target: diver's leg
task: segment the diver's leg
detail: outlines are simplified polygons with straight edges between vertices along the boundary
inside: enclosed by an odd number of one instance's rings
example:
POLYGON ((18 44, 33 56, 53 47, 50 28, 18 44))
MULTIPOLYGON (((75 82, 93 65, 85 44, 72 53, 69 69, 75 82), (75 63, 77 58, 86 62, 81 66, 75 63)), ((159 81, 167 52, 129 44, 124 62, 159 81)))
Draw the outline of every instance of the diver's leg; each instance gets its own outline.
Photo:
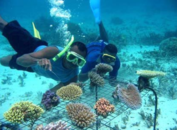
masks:
POLYGON ((13 55, 11 55, 0 58, 0 64, 3 66, 11 68, 11 69, 22 70, 30 72, 34 72, 31 67, 25 68, 27 67, 23 67, 17 64, 16 61, 16 59, 20 56, 17 54, 13 55))
POLYGON ((44 41, 33 37, 25 28, 21 27, 19 23, 17 22, 19 21, 13 20, 15 21, 8 22, 8 23, 4 28, 2 33, 7 39, 12 47, 17 53, 17 54, 21 55, 33 52, 38 46, 42 45, 46 45, 46 46, 48 45, 47 42, 44 41))
POLYGON ((103 41, 108 42, 108 36, 106 31, 101 20, 100 9, 100 0, 90 0, 90 6, 94 16, 96 24, 97 23, 99 27, 100 37, 96 40, 105 40, 103 41))
POLYGON ((108 36, 105 28, 104 27, 103 23, 101 22, 97 25, 99 26, 100 38, 100 39, 106 41, 104 42, 109 42, 108 36))
MULTIPOLYGON (((10 56, 7 56, 0 58, 0 64, 4 66, 9 66, 9 63, 12 58, 12 55, 8 55, 10 56)), ((8 24, 7 23, 6 21, 1 18, 3 17, 0 17, 0 31, 3 31, 4 27, 8 24)))
MULTIPOLYGON (((33 52, 37 47, 41 45, 46 45, 47 47, 47 43, 45 41, 41 40, 38 39, 33 37, 27 30, 20 26, 20 25, 16 20, 14 21, 8 22, 5 26, 2 31, 3 36, 5 36, 9 42, 11 46, 17 53, 11 57, 11 60, 9 61, 10 58, 6 59, 7 57, 2 58, 1 60, 1 64, 5 66, 8 65, 10 68, 19 70, 23 70, 31 72, 33 72, 31 68, 29 67, 30 68, 23 67, 17 64, 16 62, 17 58, 25 54, 27 54, 33 52)), ((1 23, 3 23, 3 21, 1 18, 1 23)))
POLYGON ((5 22, 0 16, 0 31, 2 31, 7 24, 6 20, 5 22))
POLYGON ((0 61, 1 65, 9 67, 9 64, 12 58, 12 55, 7 56, 3 57, 0 59, 0 61))

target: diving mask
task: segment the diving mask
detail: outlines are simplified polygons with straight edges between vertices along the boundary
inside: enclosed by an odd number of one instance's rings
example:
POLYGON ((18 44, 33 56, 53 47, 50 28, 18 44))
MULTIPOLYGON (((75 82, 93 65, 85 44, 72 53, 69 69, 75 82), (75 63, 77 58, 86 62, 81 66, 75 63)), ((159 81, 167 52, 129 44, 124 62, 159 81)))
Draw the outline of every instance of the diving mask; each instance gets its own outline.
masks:
POLYGON ((108 62, 111 63, 116 61, 116 57, 105 53, 103 53, 102 58, 103 60, 108 62))
POLYGON ((86 61, 82 56, 72 51, 68 51, 66 57, 66 58, 68 61, 73 63, 77 65, 77 66, 81 66, 81 67, 85 65, 86 61))

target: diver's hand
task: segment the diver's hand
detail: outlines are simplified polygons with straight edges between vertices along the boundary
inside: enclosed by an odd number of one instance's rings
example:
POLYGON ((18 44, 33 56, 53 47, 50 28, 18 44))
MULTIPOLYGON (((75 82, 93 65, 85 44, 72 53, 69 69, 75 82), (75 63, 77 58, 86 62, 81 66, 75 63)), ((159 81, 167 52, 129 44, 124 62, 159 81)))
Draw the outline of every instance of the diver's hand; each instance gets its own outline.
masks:
POLYGON ((46 70, 52 71, 52 66, 50 60, 45 58, 43 58, 39 60, 38 59, 37 64, 46 70))
POLYGON ((116 77, 109 77, 108 75, 107 79, 109 83, 110 86, 115 87, 116 87, 119 82, 118 81, 116 77))

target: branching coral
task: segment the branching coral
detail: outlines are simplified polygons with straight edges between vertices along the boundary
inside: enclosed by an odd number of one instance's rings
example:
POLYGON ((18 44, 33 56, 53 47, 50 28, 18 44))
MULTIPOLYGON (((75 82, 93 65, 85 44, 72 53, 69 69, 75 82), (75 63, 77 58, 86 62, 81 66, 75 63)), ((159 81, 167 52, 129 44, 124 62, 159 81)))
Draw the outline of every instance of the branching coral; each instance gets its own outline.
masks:
POLYGON ((163 40, 163 36, 154 32, 149 32, 151 33, 144 35, 146 36, 139 36, 139 40, 141 40, 139 42, 144 44, 145 45, 159 45, 159 43, 163 40))
POLYGON ((67 109, 68 114, 71 119, 77 126, 82 128, 87 127, 92 124, 95 120, 95 114, 92 112, 91 112, 90 108, 83 104, 79 103, 70 103, 72 104, 68 104, 66 107, 66 111, 67 109))
POLYGON ((132 84, 128 84, 128 87, 127 88, 123 88, 118 85, 116 89, 117 89, 117 94, 120 100, 124 103, 129 107, 132 109, 137 109, 141 107, 142 103, 140 94, 137 87, 132 84))
POLYGON ((24 122, 25 121, 36 121, 41 115, 44 111, 43 109, 38 106, 31 103, 32 102, 22 101, 24 102, 20 102, 13 105, 10 109, 10 110, 5 113, 4 114, 5 119, 13 123, 19 123, 19 124, 24 122))
POLYGON ((97 111, 98 114, 104 117, 107 117, 110 112, 114 112, 115 107, 113 106, 115 105, 111 105, 108 100, 107 100, 104 98, 100 98, 96 103, 94 107, 97 111))
POLYGON ((55 106, 57 106, 59 104, 59 100, 60 100, 59 96, 56 95, 55 92, 53 92, 49 90, 50 91, 45 91, 47 92, 43 94, 42 101, 41 102, 44 106, 46 110, 48 110, 55 106))
POLYGON ((89 75, 88 75, 90 79, 90 86, 104 86, 105 83, 104 80, 100 75, 93 71, 89 72, 89 75))
POLYGON ((104 76, 107 72, 111 72, 113 69, 113 67, 107 64, 103 63, 99 63, 99 64, 95 66, 96 71, 100 76, 104 76))
POLYGON ((78 86, 73 84, 69 84, 69 85, 63 87, 57 90, 56 94, 64 100, 74 100, 78 98, 82 95, 82 89, 78 86))
POLYGON ((53 122, 50 123, 46 126, 45 127, 42 125, 37 126, 36 130, 69 130, 70 129, 65 122, 59 121, 55 123, 53 122))
POLYGON ((164 76, 167 74, 165 73, 160 71, 156 71, 144 70, 138 70, 136 73, 141 76, 147 78, 152 78, 158 76, 164 76))

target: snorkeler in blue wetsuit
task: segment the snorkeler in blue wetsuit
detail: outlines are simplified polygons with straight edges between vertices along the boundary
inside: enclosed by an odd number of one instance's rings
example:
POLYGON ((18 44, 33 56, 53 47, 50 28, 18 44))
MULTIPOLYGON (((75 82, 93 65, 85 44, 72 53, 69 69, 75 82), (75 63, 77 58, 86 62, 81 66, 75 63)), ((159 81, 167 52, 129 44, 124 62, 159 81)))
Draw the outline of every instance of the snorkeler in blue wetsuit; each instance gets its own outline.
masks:
MULTIPOLYGON (((108 37, 105 29, 101 20, 100 13, 100 0, 90 0, 90 6, 92 10, 93 14, 95 18, 95 22, 97 23, 99 27, 100 35, 99 39, 98 38, 96 42, 89 43, 87 46, 87 54, 86 61, 87 61, 85 65, 82 69, 80 74, 79 75, 79 80, 82 81, 82 82, 87 80, 88 78, 88 72, 92 70, 98 63, 105 63, 110 65, 113 67, 113 71, 109 73, 110 80, 108 81, 112 81, 110 83, 114 83, 117 77, 119 68, 120 68, 120 61, 117 55, 118 50, 116 46, 113 44, 108 44, 108 37), (98 40, 100 39, 100 41, 98 40)), ((114 84, 110 84, 112 85, 114 84)))
POLYGON ((85 45, 81 42, 74 42, 70 47, 70 48, 65 55, 61 56, 58 60, 54 61, 51 59, 53 58, 60 52, 64 49, 58 46, 48 46, 48 43, 42 40, 36 38, 31 35, 28 31, 21 27, 19 23, 17 21, 13 21, 8 23, 5 21, 0 17, 0 31, 2 31, 2 33, 7 39, 12 47, 16 52, 16 54, 8 56, 2 57, 0 60, 1 65, 9 67, 12 69, 23 70, 23 71, 34 72, 42 76, 49 78, 51 78, 57 81, 60 81, 60 84, 55 87, 51 90, 55 91, 56 90, 62 86, 66 85, 72 82, 77 82, 78 68, 79 66, 83 66, 85 63, 85 58, 87 54, 87 49, 85 45))

